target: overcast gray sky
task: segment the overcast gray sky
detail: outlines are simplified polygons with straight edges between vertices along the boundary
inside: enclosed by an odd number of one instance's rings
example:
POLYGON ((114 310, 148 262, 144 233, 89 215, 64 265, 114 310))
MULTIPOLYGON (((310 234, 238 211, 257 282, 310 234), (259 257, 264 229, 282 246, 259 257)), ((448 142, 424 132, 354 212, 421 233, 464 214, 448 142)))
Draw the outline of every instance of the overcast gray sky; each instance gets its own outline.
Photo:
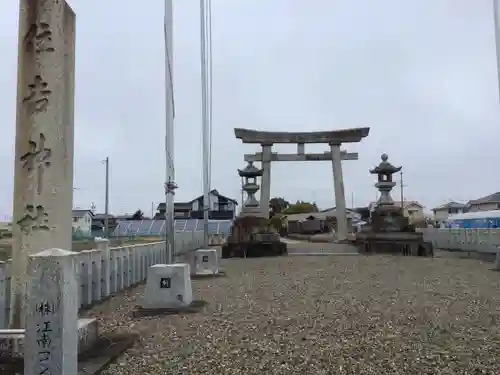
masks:
MULTIPOLYGON (((374 179, 367 170, 380 161, 380 153, 387 152, 392 163, 404 166, 407 198, 421 201, 429 209, 449 199, 462 200, 474 199, 500 190, 500 175, 498 171, 500 123, 493 29, 492 0, 309 0, 213 0, 213 135, 212 186, 224 195, 240 199, 238 169, 244 167, 243 153, 260 151, 257 146, 244 145, 234 138, 233 127, 244 127, 268 130, 308 131, 364 126, 372 127, 369 137, 357 145, 348 145, 348 151, 359 151, 360 161, 343 162, 347 204, 364 205, 375 198, 374 179)), ((113 214, 130 213, 139 207, 149 215, 152 204, 163 200, 164 164, 163 53, 163 1, 95 0, 71 0, 71 4, 77 14, 77 72, 75 134, 75 205, 86 208, 94 201, 101 213, 104 208, 104 166, 99 162, 109 155, 111 162, 111 207, 113 214)), ((202 193, 199 37, 199 2, 195 0, 175 0, 174 5, 175 52, 176 148, 177 200, 189 200, 202 193)), ((18 1, 6 1, 1 12, 0 110, 2 125, 0 174, 8 177, 0 180, 0 214, 11 215, 12 205, 16 82, 18 1)), ((333 206, 333 182, 330 163, 326 162, 272 164, 271 196, 283 196, 289 200, 316 200, 321 207, 333 206)), ((306 146, 306 151, 326 151, 328 146, 306 146)), ((274 149, 292 152, 295 146, 281 146, 274 149)))

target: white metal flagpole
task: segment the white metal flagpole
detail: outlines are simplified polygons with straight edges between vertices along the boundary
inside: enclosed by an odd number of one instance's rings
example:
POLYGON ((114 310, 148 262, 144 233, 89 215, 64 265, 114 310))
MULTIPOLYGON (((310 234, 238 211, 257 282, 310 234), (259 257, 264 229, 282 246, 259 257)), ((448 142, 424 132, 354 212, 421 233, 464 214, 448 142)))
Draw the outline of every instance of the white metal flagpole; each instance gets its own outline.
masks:
POLYGON ((166 162, 165 169, 166 174, 165 191, 165 202, 166 206, 165 217, 165 238, 167 261, 170 264, 174 263, 175 255, 175 234, 174 211, 174 196, 177 185, 175 181, 174 154, 174 119, 175 115, 173 81, 173 30, 172 23, 173 19, 172 0, 165 0, 164 5, 164 21, 165 65, 165 149, 166 162))
POLYGON ((498 81, 499 95, 499 101, 500 99, 500 40, 499 42, 500 34, 500 9, 498 0, 493 0, 494 23, 494 36, 496 52, 497 77, 498 81))
POLYGON ((203 189, 203 211, 204 233, 204 247, 208 246, 208 226, 210 205, 209 198, 210 181, 209 179, 210 167, 209 169, 210 162, 209 158, 210 146, 209 121, 208 105, 207 58, 206 37, 207 33, 206 24, 206 17, 205 0, 200 0, 200 40, 201 74, 202 104, 202 141, 203 189))

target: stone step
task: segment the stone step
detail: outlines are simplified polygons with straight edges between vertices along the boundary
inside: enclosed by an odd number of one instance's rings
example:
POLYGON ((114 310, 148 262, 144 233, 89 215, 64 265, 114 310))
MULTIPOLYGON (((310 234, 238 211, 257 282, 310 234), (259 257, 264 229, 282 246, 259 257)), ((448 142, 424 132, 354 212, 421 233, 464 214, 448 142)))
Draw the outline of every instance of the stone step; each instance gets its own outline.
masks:
MULTIPOLYGON (((25 329, 0 329, 0 357, 7 357, 22 358, 24 354, 24 339, 25 329)), ((78 320, 78 350, 79 354, 83 353, 93 345, 97 341, 99 334, 97 318, 83 318, 78 320)))

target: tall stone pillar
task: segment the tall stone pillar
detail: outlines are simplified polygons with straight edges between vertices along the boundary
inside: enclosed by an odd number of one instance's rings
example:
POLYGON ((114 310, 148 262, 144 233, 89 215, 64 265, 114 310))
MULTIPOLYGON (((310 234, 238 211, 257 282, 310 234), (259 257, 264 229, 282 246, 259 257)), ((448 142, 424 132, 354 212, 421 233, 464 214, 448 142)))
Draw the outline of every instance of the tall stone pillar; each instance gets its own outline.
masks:
POLYGON ((263 171, 261 183, 261 197, 260 201, 261 209, 261 214, 266 217, 269 217, 270 190, 271 178, 271 162, 272 144, 262 144, 262 169, 263 171))
POLYGON ((75 53, 75 13, 64 0, 20 0, 20 13, 18 53, 18 72, 15 165, 12 262, 13 270, 10 327, 21 328, 25 325, 23 310, 26 292, 25 287, 28 256, 52 248, 71 249, 72 245, 73 154, 74 142, 74 75, 75 53))
POLYGON ((330 144, 332 156, 332 165, 335 196, 335 201, 337 217, 337 241, 345 241, 347 238, 347 219, 346 210, 345 195, 341 160, 342 160, 340 148, 340 144, 330 144))

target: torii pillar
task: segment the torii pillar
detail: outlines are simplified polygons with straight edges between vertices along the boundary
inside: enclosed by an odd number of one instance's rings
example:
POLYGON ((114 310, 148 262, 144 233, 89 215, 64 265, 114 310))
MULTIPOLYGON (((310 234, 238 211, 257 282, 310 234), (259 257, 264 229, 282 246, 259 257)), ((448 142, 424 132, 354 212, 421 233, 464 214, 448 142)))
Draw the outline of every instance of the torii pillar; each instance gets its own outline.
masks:
POLYGON ((272 144, 262 144, 262 158, 261 163, 263 172, 261 180, 261 191, 260 196, 261 214, 265 217, 269 217, 270 192, 271 180, 271 164, 272 148, 272 144))

